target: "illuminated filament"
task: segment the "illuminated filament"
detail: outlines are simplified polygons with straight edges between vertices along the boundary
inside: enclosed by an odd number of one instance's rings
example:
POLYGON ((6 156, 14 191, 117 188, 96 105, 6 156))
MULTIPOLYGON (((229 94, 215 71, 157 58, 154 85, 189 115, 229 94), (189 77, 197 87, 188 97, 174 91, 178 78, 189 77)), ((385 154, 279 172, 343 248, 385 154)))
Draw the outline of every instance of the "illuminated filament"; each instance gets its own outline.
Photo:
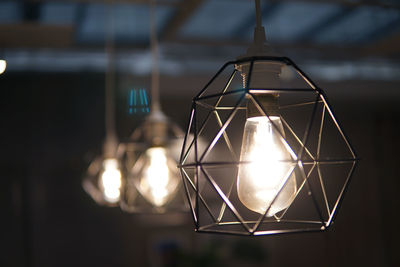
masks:
POLYGON ((104 197, 107 202, 114 203, 118 202, 120 198, 121 178, 121 173, 118 167, 118 163, 116 159, 106 159, 103 163, 104 170, 101 175, 100 184, 100 188, 102 189, 104 197))
POLYGON ((244 130, 240 159, 241 163, 239 167, 237 184, 239 199, 247 208, 260 214, 264 214, 268 208, 267 216, 272 216, 278 212, 288 207, 293 200, 296 192, 296 182, 295 175, 293 171, 294 165, 288 149, 282 141, 281 135, 279 132, 283 133, 283 128, 281 120, 278 116, 258 116, 247 119, 244 130))
POLYGON ((138 160, 138 164, 143 166, 141 170, 139 188, 142 194, 149 202, 158 207, 163 206, 171 197, 174 193, 177 187, 179 179, 172 168, 176 168, 176 163, 167 157, 166 149, 161 147, 152 147, 147 150, 144 156, 138 160))

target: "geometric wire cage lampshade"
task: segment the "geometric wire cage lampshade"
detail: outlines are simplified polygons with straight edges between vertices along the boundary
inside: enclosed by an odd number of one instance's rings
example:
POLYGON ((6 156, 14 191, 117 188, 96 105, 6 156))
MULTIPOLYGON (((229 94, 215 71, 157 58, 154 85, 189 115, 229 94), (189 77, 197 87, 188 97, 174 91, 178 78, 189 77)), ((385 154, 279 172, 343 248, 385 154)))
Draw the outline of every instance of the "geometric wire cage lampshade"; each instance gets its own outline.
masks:
POLYGON ((183 133, 181 129, 167 118, 162 112, 153 110, 146 118, 143 124, 135 130, 131 136, 131 140, 120 145, 123 149, 124 153, 122 158, 123 168, 126 175, 124 186, 121 191, 121 195, 120 206, 123 211, 131 213, 140 213, 144 214, 148 213, 155 214, 186 211, 188 210, 185 195, 176 165, 179 158, 179 149, 182 143, 183 133))
POLYGON ((131 137, 131 142, 125 144, 125 154, 124 165, 127 174, 125 186, 122 190, 120 205, 122 210, 135 213, 162 213, 188 210, 185 195, 179 173, 176 167, 179 156, 179 151, 183 135, 182 130, 175 124, 165 116, 161 109, 158 62, 158 46, 155 16, 156 2, 151 0, 150 11, 150 42, 153 60, 151 87, 152 100, 151 101, 151 112, 146 118, 143 124, 135 130, 131 137))
POLYGON ((107 156, 106 152, 104 155, 96 157, 90 164, 82 182, 83 189, 93 198, 97 204, 102 205, 109 206, 113 207, 118 206, 118 202, 120 201, 120 191, 123 186, 123 174, 121 170, 120 161, 120 157, 121 151, 117 151, 111 156, 107 156))
POLYGON ((179 167, 197 232, 221 233, 243 235, 261 235, 324 230, 332 225, 357 162, 357 158, 353 149, 334 115, 323 90, 316 86, 312 80, 287 57, 271 56, 250 56, 226 63, 203 89, 193 99, 190 117, 180 159, 179 167), (201 147, 197 141, 201 138, 206 141, 207 146, 201 147))

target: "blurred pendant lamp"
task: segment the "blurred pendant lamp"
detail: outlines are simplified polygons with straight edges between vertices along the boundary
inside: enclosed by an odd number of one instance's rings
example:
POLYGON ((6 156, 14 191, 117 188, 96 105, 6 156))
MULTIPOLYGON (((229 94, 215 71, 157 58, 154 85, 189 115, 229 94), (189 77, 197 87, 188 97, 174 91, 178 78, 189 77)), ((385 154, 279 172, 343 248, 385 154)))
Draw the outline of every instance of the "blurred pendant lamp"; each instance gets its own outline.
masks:
POLYGON ((0 75, 4 73, 6 69, 7 65, 7 63, 5 59, 2 55, 4 53, 3 51, 0 55, 0 75))
POLYGON ((185 199, 184 195, 181 191, 181 179, 177 167, 177 162, 179 155, 180 140, 182 140, 183 134, 179 127, 168 119, 161 109, 160 103, 158 59, 159 55, 157 37, 155 17, 155 1, 151 1, 150 16, 150 39, 153 62, 151 84, 151 112, 145 119, 143 124, 134 131, 131 137, 131 142, 125 144, 125 165, 128 175, 123 191, 120 205, 123 210, 127 212, 142 213, 161 213, 185 210, 185 199))
POLYGON ((196 232, 222 233, 254 236, 297 232, 326 230, 332 224, 355 167, 357 160, 355 153, 334 115, 323 90, 318 87, 288 58, 277 55, 266 42, 265 31, 261 23, 260 0, 255 0, 256 12, 256 26, 254 32, 254 41, 245 55, 225 64, 202 90, 193 99, 190 117, 180 159, 179 167, 193 216, 196 232), (198 143, 199 138, 206 138, 208 146, 202 148, 198 143))
POLYGON ((6 60, 2 59, 0 59, 0 75, 4 73, 6 69, 7 64, 6 60))
POLYGON ((110 206, 117 206, 120 199, 120 192, 122 185, 122 179, 118 153, 117 155, 118 142, 115 127, 114 84, 115 86, 114 71, 114 58, 113 35, 113 22, 112 5, 108 10, 108 25, 106 41, 107 68, 105 78, 105 123, 106 137, 103 146, 103 154, 95 159, 90 165, 83 181, 83 188, 98 204, 110 206))

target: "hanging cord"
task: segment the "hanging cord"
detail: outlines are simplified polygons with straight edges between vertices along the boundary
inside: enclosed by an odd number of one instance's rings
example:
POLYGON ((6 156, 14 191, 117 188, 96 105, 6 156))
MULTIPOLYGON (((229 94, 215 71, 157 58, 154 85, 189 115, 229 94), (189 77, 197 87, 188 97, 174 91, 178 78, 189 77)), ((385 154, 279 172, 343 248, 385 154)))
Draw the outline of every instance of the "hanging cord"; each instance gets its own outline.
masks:
POLYGON ((117 139, 115 125, 115 108, 114 89, 115 83, 114 40, 114 22, 113 7, 113 3, 110 3, 110 6, 107 7, 107 11, 106 30, 105 50, 107 61, 106 71, 105 78, 105 126, 106 130, 105 151, 106 157, 113 157, 116 149, 117 143, 117 139))
POLYGON ((256 12, 256 27, 258 28, 262 27, 261 9, 261 7, 260 0, 255 0, 256 12))
POLYGON ((254 30, 254 45, 255 51, 259 52, 263 52, 264 48, 266 41, 265 30, 263 26, 262 27, 262 22, 261 7, 260 0, 255 0, 256 18, 256 26, 254 30))
POLYGON ((278 55, 267 42, 266 37, 265 30, 263 26, 262 25, 262 16, 261 1, 259 0, 255 0, 256 25, 254 29, 253 42, 249 47, 247 50, 246 54, 239 57, 240 58, 244 58, 256 56, 278 56, 278 55))
POLYGON ((150 13, 150 42, 152 57, 152 73, 151 84, 152 110, 153 112, 161 110, 160 103, 159 80, 159 70, 158 59, 159 55, 158 46, 157 34, 156 23, 156 16, 155 12, 156 6, 155 0, 151 0, 150 13))

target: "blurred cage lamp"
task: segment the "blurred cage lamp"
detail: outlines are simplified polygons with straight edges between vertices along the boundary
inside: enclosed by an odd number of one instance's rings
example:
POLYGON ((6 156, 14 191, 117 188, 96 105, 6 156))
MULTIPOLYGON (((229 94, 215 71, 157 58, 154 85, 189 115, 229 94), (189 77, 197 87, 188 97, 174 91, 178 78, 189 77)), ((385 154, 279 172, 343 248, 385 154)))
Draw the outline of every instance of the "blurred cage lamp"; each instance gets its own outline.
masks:
MULTIPOLYGON (((120 205, 122 210, 131 213, 154 214, 162 214, 174 212, 188 211, 185 195, 182 188, 181 178, 177 167, 181 144, 183 139, 184 133, 178 126, 168 119, 161 109, 159 90, 158 47, 156 34, 155 11, 155 4, 152 0, 150 8, 150 26, 151 46, 153 61, 151 84, 151 108, 142 125, 135 129, 131 136, 130 141, 124 144, 124 155, 123 160, 127 175, 125 185, 122 191, 120 205)), ((143 111, 145 114, 149 107, 142 107, 143 111)), ((139 96, 146 93, 139 90, 139 96)))
POLYGON ((120 191, 123 185, 122 182, 123 182, 120 163, 121 150, 119 149, 117 136, 115 128, 114 83, 115 85, 114 74, 114 65, 113 58, 114 54, 113 45, 113 34, 112 30, 113 24, 113 17, 111 13, 112 8, 109 8, 109 19, 111 23, 109 23, 108 35, 106 39, 106 52, 108 59, 105 81, 105 123, 106 137, 103 146, 103 154, 94 159, 89 166, 86 174, 82 182, 83 189, 100 205, 111 206, 117 206, 120 199, 120 191))
POLYGON ((6 60, 2 59, 0 59, 0 75, 4 73, 6 69, 7 64, 6 60))
POLYGON ((266 41, 265 31, 261 21, 260 1, 256 0, 256 26, 254 32, 254 41, 245 54, 234 61, 227 62, 193 99, 187 130, 182 149, 179 166, 195 226, 196 232, 219 233, 256 236, 299 232, 322 231, 332 225, 358 160, 354 151, 328 103, 326 95, 293 61, 274 52, 266 41), (201 138, 206 141, 206 147, 199 146, 198 141, 201 138))

